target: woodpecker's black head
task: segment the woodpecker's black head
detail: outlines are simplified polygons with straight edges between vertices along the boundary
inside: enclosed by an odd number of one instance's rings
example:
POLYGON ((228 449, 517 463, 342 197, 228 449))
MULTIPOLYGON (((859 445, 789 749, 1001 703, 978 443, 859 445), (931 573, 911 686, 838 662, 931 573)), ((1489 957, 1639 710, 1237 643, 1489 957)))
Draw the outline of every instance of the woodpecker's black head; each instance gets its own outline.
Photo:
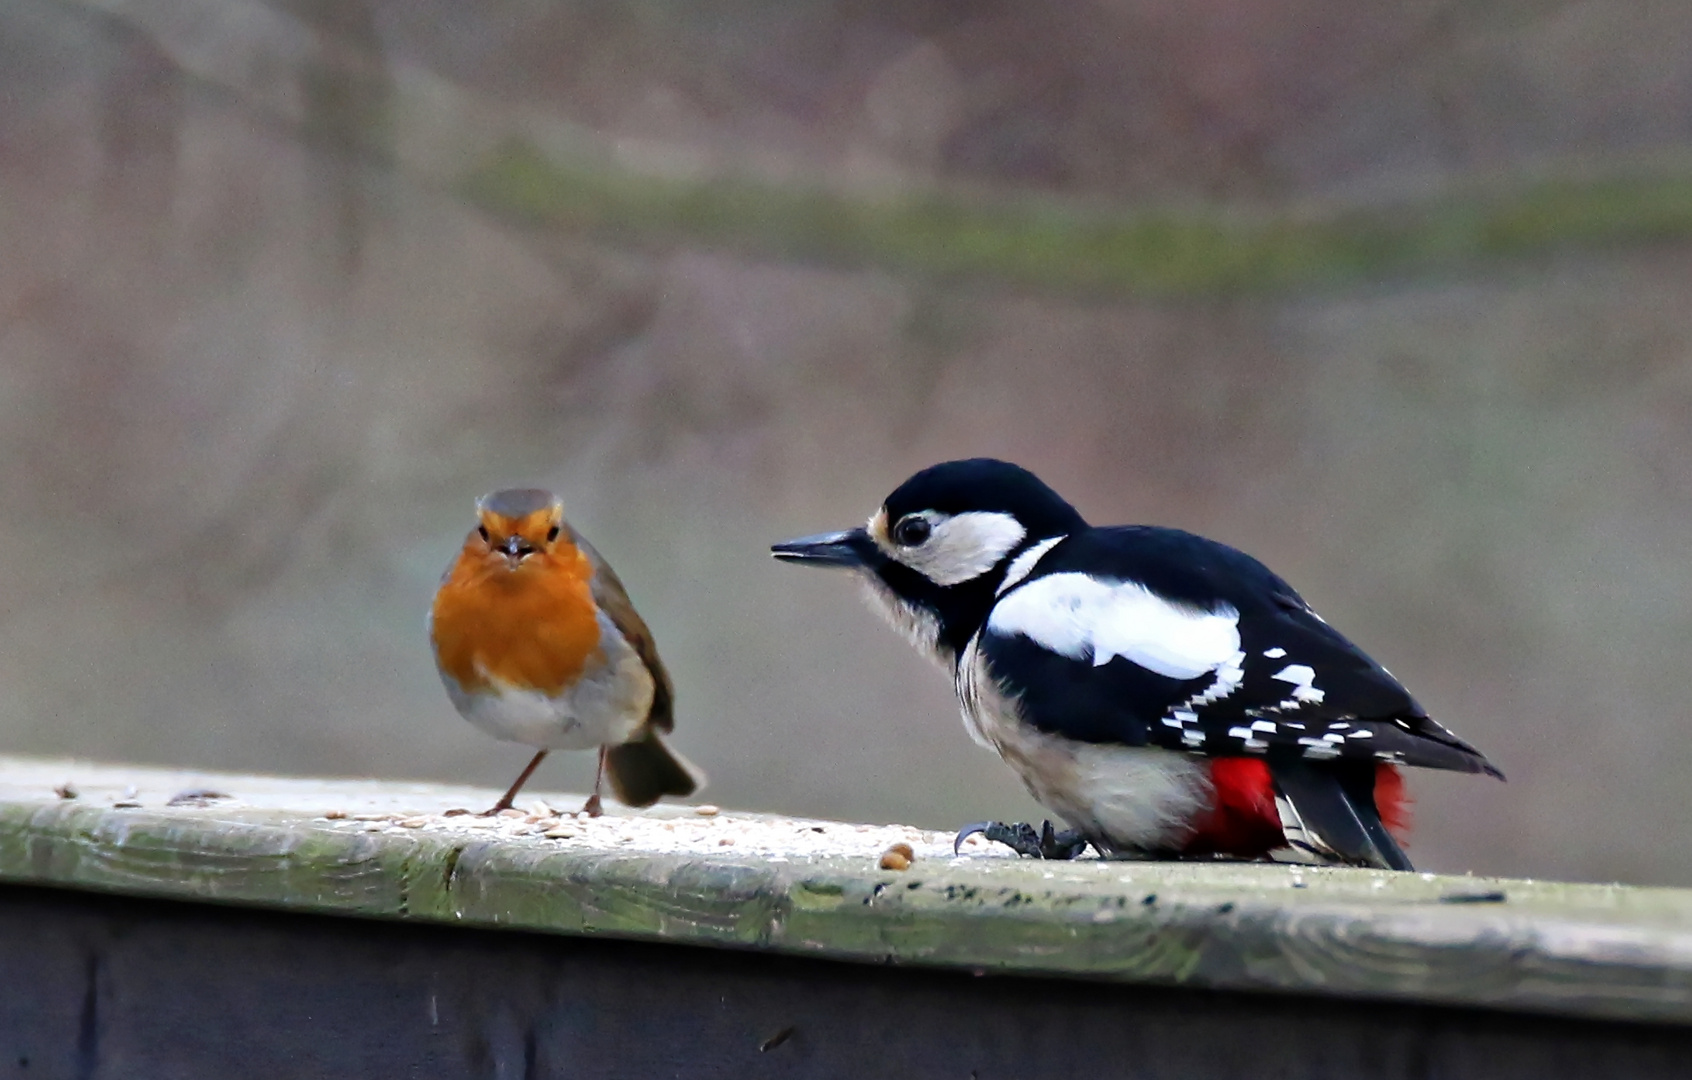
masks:
POLYGON ((987 616, 996 591, 1016 556, 1043 542, 1087 528, 1077 511, 1029 471, 1003 461, 981 458, 942 463, 916 473, 892 493, 864 528, 786 541, 771 547, 776 558, 813 565, 849 567, 863 573, 879 606, 923 649, 950 665, 987 616))

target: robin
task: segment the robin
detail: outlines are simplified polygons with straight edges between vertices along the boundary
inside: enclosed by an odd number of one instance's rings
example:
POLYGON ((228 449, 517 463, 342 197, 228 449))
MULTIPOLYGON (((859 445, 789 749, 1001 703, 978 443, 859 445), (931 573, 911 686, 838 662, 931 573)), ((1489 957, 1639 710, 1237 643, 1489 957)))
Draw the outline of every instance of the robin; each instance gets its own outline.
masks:
POLYGON ((493 492, 477 501, 478 520, 443 579, 432 605, 429 628, 437 666, 451 700, 464 717, 495 737, 536 747, 537 753, 488 814, 506 809, 546 755, 554 749, 598 749, 599 758, 593 792, 583 809, 592 816, 602 813, 601 786, 608 776, 615 799, 631 807, 647 807, 666 795, 686 797, 703 785, 702 773, 663 743, 659 733, 673 730, 673 690, 649 630, 632 605, 620 580, 599 554, 564 520, 562 502, 547 490, 517 489, 493 492))

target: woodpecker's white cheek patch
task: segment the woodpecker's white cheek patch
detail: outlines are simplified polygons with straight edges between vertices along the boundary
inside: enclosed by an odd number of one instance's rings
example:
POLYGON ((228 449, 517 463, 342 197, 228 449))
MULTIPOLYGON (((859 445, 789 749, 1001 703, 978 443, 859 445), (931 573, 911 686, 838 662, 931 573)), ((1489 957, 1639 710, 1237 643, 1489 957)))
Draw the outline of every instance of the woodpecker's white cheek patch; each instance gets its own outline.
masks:
POLYGON ((1068 537, 1061 535, 1038 542, 1020 554, 1011 562, 997 591, 1000 595, 1020 582, 1030 574, 1044 555, 1068 537))
POLYGON ((1013 516, 1001 513, 973 511, 950 516, 934 513, 926 515, 932 524, 929 539, 915 547, 903 547, 891 542, 885 548, 887 554, 922 574, 938 585, 949 587, 974 579, 993 569, 1026 538, 1026 530, 1013 516))
POLYGON ((1187 680, 1211 673, 1240 659, 1237 611, 1225 605, 1213 612, 1165 600, 1137 582, 1102 580, 1080 573, 1058 573, 1037 579, 1007 594, 994 608, 987 625, 990 631, 1005 637, 1020 634, 1055 653, 1101 666, 1118 656, 1165 677, 1187 680))

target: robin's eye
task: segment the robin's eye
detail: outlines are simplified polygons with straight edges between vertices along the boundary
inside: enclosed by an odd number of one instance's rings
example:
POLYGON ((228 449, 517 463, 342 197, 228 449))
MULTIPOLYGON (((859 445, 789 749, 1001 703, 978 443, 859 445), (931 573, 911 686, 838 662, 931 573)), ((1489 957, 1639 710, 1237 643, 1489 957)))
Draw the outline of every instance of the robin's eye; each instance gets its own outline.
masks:
POLYGON ((900 545, 906 547, 916 547, 927 541, 931 535, 932 527, 928 519, 920 515, 912 514, 904 517, 894 526, 893 533, 895 541, 900 545))
POLYGON ((477 530, 484 542, 491 542, 489 531, 485 526, 478 526, 477 530))
POLYGON ((556 540, 560 534, 560 526, 556 524, 552 526, 547 535, 547 540, 550 542, 556 540))

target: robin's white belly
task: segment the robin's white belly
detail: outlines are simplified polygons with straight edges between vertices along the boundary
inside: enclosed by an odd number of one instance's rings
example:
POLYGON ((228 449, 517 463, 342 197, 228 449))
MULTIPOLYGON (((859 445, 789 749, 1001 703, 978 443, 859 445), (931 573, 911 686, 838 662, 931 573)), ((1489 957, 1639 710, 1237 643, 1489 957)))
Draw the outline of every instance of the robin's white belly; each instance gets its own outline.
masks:
POLYGON ((508 685, 489 675, 489 688, 467 691, 443 669, 441 678, 455 706, 465 718, 494 737, 543 749, 588 749, 629 742, 645 723, 652 707, 654 682, 643 661, 610 620, 601 613, 599 617, 603 658, 596 657, 573 685, 556 695, 508 685))

